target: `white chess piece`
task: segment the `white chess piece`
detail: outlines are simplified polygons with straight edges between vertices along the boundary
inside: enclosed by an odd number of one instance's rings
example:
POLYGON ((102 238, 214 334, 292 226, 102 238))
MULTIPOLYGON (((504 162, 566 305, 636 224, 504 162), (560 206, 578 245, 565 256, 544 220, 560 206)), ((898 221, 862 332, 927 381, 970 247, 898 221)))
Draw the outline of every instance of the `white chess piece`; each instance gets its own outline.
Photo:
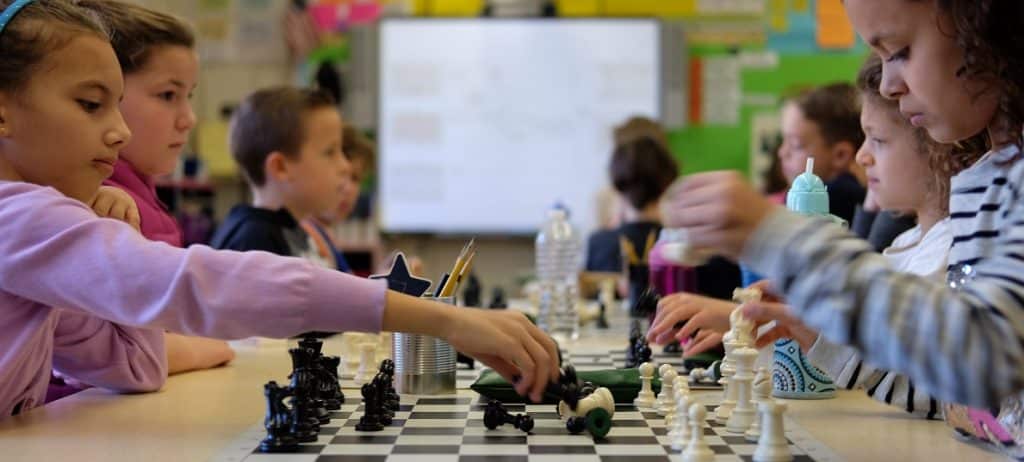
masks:
POLYGON ((377 345, 376 343, 363 343, 359 345, 360 357, 360 361, 359 368, 355 377, 356 384, 360 386, 372 380, 374 376, 375 360, 377 345))
POLYGON ((656 412, 662 407, 665 396, 664 391, 665 384, 663 378, 664 375, 670 370, 674 369, 671 365, 667 364, 663 364, 658 367, 657 376, 660 379, 662 379, 661 384, 661 391, 659 391, 658 395, 653 407, 656 412))
POLYGON ((691 382, 695 384, 699 384, 705 382, 713 382, 713 375, 712 370, 708 369, 700 368, 694 368, 689 372, 688 376, 691 382))
POLYGON ((746 440, 750 442, 758 442, 761 431, 761 414, 759 409, 760 403, 770 401, 772 389, 771 375, 767 367, 761 367, 756 374, 753 385, 753 397, 755 408, 757 411, 754 421, 745 434, 746 440))
POLYGON ((670 364, 664 363, 666 364, 661 364, 658 368, 658 377, 660 377, 664 375, 669 369, 674 369, 670 364))
POLYGON ((670 367, 665 370, 661 377, 661 391, 657 398, 658 406, 656 410, 659 416, 664 416, 669 413, 675 405, 674 400, 674 388, 675 380, 678 376, 678 373, 670 367))
POLYGON ((675 451, 682 451, 686 446, 691 436, 689 416, 689 410, 694 401, 687 390, 683 389, 676 389, 677 411, 675 425, 669 435, 672 442, 672 449, 675 451))
POLYGON ((677 392, 681 389, 683 389, 688 393, 690 392, 689 381, 688 376, 680 375, 676 377, 674 384, 674 391, 677 392))
MULTIPOLYGON (((722 362, 721 369, 722 378, 718 382, 724 386, 722 403, 715 409, 715 419, 718 423, 725 424, 733 409, 735 407, 736 401, 734 390, 731 383, 731 379, 735 372, 735 367, 733 355, 733 351, 737 348, 737 343, 734 339, 730 339, 725 342, 725 357, 722 362)), ((731 330, 726 336, 732 332, 731 330)))
POLYGON ((559 402, 559 413, 564 420, 571 416, 584 416, 592 410, 599 407, 606 410, 610 417, 614 416, 615 406, 614 397, 607 387, 599 387, 591 394, 579 401, 575 412, 569 409, 567 404, 563 401, 559 402))
POLYGON ((664 402, 664 407, 660 410, 664 412, 664 421, 666 429, 672 429, 676 425, 678 396, 679 387, 677 388, 680 379, 684 380, 686 379, 677 376, 673 378, 673 384, 672 389, 669 393, 664 402))
POLYGON ((759 404, 762 415, 762 431, 753 458, 753 462, 787 462, 793 459, 784 433, 783 414, 786 409, 786 404, 770 401, 759 404))
POLYGON ((736 405, 726 423, 726 427, 729 432, 743 434, 750 428, 756 416, 757 412, 752 402, 752 383, 754 379, 753 365, 758 355, 757 351, 748 347, 741 347, 733 352, 736 366, 736 372, 731 381, 736 398, 736 405))
POLYGON ((691 405, 689 412, 689 416, 691 428, 691 437, 690 441, 682 455, 683 462, 712 462, 714 459, 714 453, 710 448, 704 437, 703 426, 707 413, 702 403, 696 403, 691 405))
POLYGON ((639 366, 639 373, 642 383, 642 388, 638 395, 634 400, 634 405, 640 410, 653 408, 655 400, 655 395, 652 389, 651 384, 654 372, 654 365, 650 363, 646 362, 639 366))
POLYGON ((733 332, 733 339, 741 346, 752 347, 754 344, 754 324, 742 314, 742 307, 736 307, 730 315, 730 331, 733 332))

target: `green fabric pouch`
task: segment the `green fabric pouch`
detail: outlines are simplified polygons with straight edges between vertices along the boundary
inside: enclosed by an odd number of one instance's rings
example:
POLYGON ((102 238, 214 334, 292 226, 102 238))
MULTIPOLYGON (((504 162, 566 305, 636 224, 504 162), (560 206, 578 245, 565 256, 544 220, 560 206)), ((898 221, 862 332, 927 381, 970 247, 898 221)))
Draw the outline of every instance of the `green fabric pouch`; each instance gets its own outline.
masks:
MULTIPOLYGON (((632 404, 642 386, 638 369, 615 369, 591 371, 577 371, 578 380, 592 382, 595 386, 608 388, 613 396, 616 403, 623 403, 632 404)), ((485 370, 470 388, 485 397, 505 403, 525 403, 525 398, 517 394, 512 385, 493 370, 485 370)), ((660 392, 661 382, 657 377, 652 380, 652 388, 655 393, 660 392)), ((545 396, 544 404, 557 404, 553 397, 545 396)))

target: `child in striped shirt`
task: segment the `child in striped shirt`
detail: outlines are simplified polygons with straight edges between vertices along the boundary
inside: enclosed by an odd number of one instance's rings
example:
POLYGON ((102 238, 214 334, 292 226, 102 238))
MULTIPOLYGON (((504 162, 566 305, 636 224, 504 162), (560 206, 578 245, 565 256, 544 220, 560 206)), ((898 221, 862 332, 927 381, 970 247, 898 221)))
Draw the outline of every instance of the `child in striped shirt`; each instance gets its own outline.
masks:
MULTIPOLYGON (((1021 158, 1021 130, 1024 125, 1024 33, 1020 27, 1024 3, 1004 0, 846 0, 844 4, 855 30, 883 60, 880 94, 899 101, 900 110, 913 126, 925 128, 931 138, 944 143, 961 143, 981 133, 988 152, 968 169, 951 178, 950 227, 953 238, 948 260, 951 284, 895 271, 891 264, 845 230, 772 206, 734 172, 717 172, 689 177, 668 193, 667 225, 686 228, 694 245, 716 248, 737 258, 771 280, 790 303, 787 314, 821 331, 828 340, 857 347, 867 362, 908 375, 924 391, 941 400, 989 408, 1024 390, 1024 241, 1024 205, 1019 194, 1024 181, 1024 162, 1021 158)), ((744 309, 747 315, 758 319, 765 314, 765 306, 755 304, 744 309)))

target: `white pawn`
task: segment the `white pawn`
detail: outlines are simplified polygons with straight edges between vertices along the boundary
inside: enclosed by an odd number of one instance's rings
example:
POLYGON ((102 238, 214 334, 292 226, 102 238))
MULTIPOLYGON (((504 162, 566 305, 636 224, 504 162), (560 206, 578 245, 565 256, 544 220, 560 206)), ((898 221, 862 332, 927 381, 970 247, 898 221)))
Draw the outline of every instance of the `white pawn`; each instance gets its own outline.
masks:
POLYGON ((714 459, 714 453, 705 440, 703 429, 704 421, 708 415, 703 404, 699 403, 691 404, 689 411, 689 416, 691 428, 691 437, 690 441, 682 455, 683 462, 712 462, 714 459))
POLYGON ((678 375, 674 382, 674 392, 678 393, 679 390, 682 389, 687 393, 691 392, 690 391, 689 384, 689 380, 687 376, 678 375))
POLYGON ((694 401, 686 389, 676 389, 677 412, 674 429, 669 433, 672 443, 672 449, 675 451, 682 451, 687 445, 691 435, 689 416, 689 410, 694 401))
POLYGON ((659 416, 664 416, 674 409, 675 404, 674 399, 674 386, 675 380, 679 374, 670 366, 662 373, 661 380, 662 387, 657 399, 658 405, 656 411, 659 416))
MULTIPOLYGON (((759 368, 754 380, 753 389, 753 400, 755 404, 755 408, 759 408, 760 403, 767 402, 771 399, 772 383, 770 373, 767 367, 759 368)), ((761 414, 759 409, 753 423, 745 434, 745 439, 750 442, 758 442, 761 431, 761 414)))
POLYGON ((634 405, 639 409, 651 409, 655 402, 655 394, 653 393, 651 384, 654 372, 654 365, 645 361, 639 368, 639 372, 642 383, 642 388, 638 395, 634 400, 634 405))
POLYGON ((759 404, 762 415, 762 431, 753 458, 753 462, 787 462, 793 459, 784 433, 783 414, 786 408, 786 404, 769 401, 759 404))
POLYGON ((733 351, 736 371, 731 380, 730 385, 736 398, 736 404, 726 423, 726 427, 729 432, 743 434, 750 428, 756 416, 757 412, 752 402, 752 383, 754 379, 753 365, 758 355, 756 350, 746 347, 741 347, 733 351))
MULTIPOLYGON (((661 407, 665 397, 664 390, 665 383, 662 379, 662 388, 659 392, 656 401, 654 405, 654 409, 657 410, 661 407)), ((675 370, 671 365, 666 363, 658 367, 657 376, 660 380, 670 370, 675 370)))
POLYGON ((361 385, 370 381, 374 378, 375 372, 375 359, 377 343, 363 343, 359 345, 360 357, 360 362, 358 370, 354 379, 357 385, 361 385))

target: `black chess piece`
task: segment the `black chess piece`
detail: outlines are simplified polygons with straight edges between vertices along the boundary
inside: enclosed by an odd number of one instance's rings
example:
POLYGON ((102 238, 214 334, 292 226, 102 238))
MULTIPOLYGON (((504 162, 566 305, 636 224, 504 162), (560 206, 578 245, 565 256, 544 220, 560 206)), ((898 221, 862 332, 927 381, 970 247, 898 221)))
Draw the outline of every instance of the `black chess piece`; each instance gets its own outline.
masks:
POLYGON ((490 309, 508 309, 508 304, 507 297, 503 288, 501 287, 495 287, 492 291, 492 295, 491 300, 489 306, 490 309))
POLYGON ((566 423, 566 427, 569 432, 574 435, 581 433, 586 429, 586 424, 585 417, 579 416, 574 416, 567 419, 566 423))
POLYGON ((630 313, 632 318, 649 318, 656 314, 658 302, 660 301, 660 296, 651 287, 644 287, 635 299, 631 299, 632 303, 630 313))
POLYGON ((357 424, 355 429, 359 431, 374 432, 384 430, 380 420, 380 413, 378 401, 378 391, 375 386, 373 380, 363 385, 361 391, 364 401, 364 413, 357 424))
POLYGON ((642 332, 640 328, 639 321, 634 319, 631 323, 629 343, 626 349, 625 365, 623 366, 627 369, 635 369, 642 363, 638 360, 637 353, 637 344, 642 338, 642 332))
POLYGON ((666 354, 675 354, 682 353, 682 348, 681 344, 677 341, 672 341, 674 342, 669 343, 664 346, 662 351, 666 354))
POLYGON ((309 366, 313 350, 305 348, 293 348, 288 351, 292 357, 294 370, 291 376, 292 410, 292 421, 293 433, 299 442, 311 442, 316 441, 319 430, 320 421, 317 416, 317 408, 312 395, 315 383, 314 372, 309 366))
POLYGON ((594 393, 597 388, 594 383, 588 381, 584 381, 580 388, 580 399, 584 398, 594 393))
MULTIPOLYGON (((545 391, 545 395, 556 402, 560 401, 564 401, 571 410, 575 411, 581 398, 580 394, 581 386, 575 368, 571 365, 565 365, 562 369, 558 383, 549 383, 545 391)), ((556 404, 556 413, 559 407, 556 404)))
POLYGON ((652 350, 647 341, 645 337, 641 337, 637 342, 635 349, 635 355, 637 363, 637 366, 646 362, 650 362, 652 358, 652 350))
POLYGON ((482 300, 481 301, 482 289, 479 279, 476 276, 474 272, 471 271, 466 280, 465 284, 465 288, 462 293, 463 301, 464 305, 468 307, 477 307, 481 306, 482 300))
POLYGON ((599 316, 596 322, 597 327, 600 329, 606 329, 611 328, 606 315, 607 307, 602 302, 599 306, 600 311, 599 312, 599 316))
POLYGON ((308 350, 308 355, 306 366, 312 371, 311 378, 312 380, 309 385, 309 395, 312 399, 316 417, 320 425, 330 422, 330 415, 327 408, 327 402, 332 396, 324 395, 325 389, 331 385, 322 382, 329 379, 325 372, 321 361, 323 344, 322 340, 309 336, 305 336, 298 342, 299 348, 304 348, 308 350))
POLYGON ((387 377, 386 383, 387 387, 385 399, 387 406, 393 411, 397 412, 400 408, 400 396, 394 387, 395 363, 390 359, 385 359, 382 363, 381 370, 387 377))
POLYGON ((298 440, 291 434, 292 428, 291 415, 289 410, 283 401, 291 393, 287 387, 281 387, 273 380, 264 385, 264 392, 267 404, 264 425, 268 435, 260 442, 259 452, 270 453, 292 452, 298 450, 298 440))
POLYGON ((505 424, 512 424, 515 428, 528 433, 534 428, 534 421, 532 417, 528 415, 522 414, 511 415, 500 402, 493 400, 487 404, 484 414, 484 423, 487 428, 493 430, 505 424))
POLYGON ((383 372, 379 372, 375 376, 373 380, 374 387, 377 393, 377 397, 376 404, 378 407, 376 411, 382 424, 386 426, 392 424, 395 412, 387 402, 387 392, 388 386, 387 381, 387 377, 383 372))
POLYGON ((340 366, 341 358, 336 356, 321 356, 319 359, 321 367, 322 378, 320 382, 321 386, 321 396, 324 400, 326 409, 331 410, 339 410, 345 401, 345 397, 340 386, 338 368, 340 366))
POLYGON ((475 369, 475 361, 473 358, 463 354, 461 352, 457 352, 457 363, 466 365, 468 369, 475 369))

